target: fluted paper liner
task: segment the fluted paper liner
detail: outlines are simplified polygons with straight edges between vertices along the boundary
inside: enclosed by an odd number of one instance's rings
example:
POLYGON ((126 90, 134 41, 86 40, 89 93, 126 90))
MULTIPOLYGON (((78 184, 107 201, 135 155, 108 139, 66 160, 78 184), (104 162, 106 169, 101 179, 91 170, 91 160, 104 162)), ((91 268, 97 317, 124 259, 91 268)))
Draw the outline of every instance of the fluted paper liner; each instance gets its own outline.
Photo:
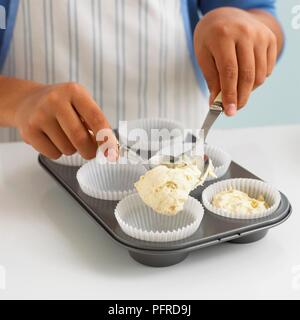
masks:
MULTIPOLYGON (((217 177, 218 178, 220 178, 225 175, 228 170, 231 163, 231 158, 229 154, 220 148, 215 146, 207 145, 204 146, 204 151, 205 153, 212 162, 214 167, 214 173, 217 177)), ((208 176, 206 180, 207 181, 211 181, 217 179, 212 176, 208 176)))
POLYGON ((185 205, 183 210, 174 216, 168 216, 156 213, 156 212, 145 204, 137 193, 128 196, 119 202, 115 210, 115 216, 122 230, 131 237, 141 240, 153 242, 163 242, 176 241, 187 238, 196 232, 199 227, 204 214, 204 210, 200 202, 190 196, 185 204, 185 205))
POLYGON ((75 154, 70 156, 62 155, 59 159, 55 160, 50 160, 58 164, 68 166, 81 166, 88 162, 78 153, 75 153, 75 154))
MULTIPOLYGON (((128 121, 128 135, 130 135, 130 131, 136 129, 143 129, 147 134, 149 140, 143 141, 144 140, 139 141, 140 150, 143 151, 153 151, 153 152, 157 151, 161 148, 161 144, 167 144, 172 142, 170 141, 176 141, 180 142, 184 140, 184 128, 182 124, 174 120, 165 119, 161 118, 153 118, 151 119, 140 119, 128 121), (177 133, 172 136, 172 140, 168 139, 161 142, 159 140, 153 139, 151 142, 151 129, 156 129, 160 130, 165 129, 171 131, 177 128, 178 134, 177 133)), ((122 131, 119 134, 119 139, 121 144, 134 148, 134 142, 127 140, 127 137, 122 135, 122 131)))
POLYGON ((146 170, 142 165, 122 164, 117 163, 113 164, 111 163, 101 164, 95 159, 90 161, 79 169, 77 173, 77 180, 83 192, 92 197, 105 200, 119 200, 128 195, 134 192, 134 183, 139 180, 140 176, 145 174, 146 170))
MULTIPOLYGON (((206 179, 206 181, 211 181, 220 178, 226 174, 228 170, 231 163, 231 158, 229 154, 218 147, 209 145, 204 145, 204 152, 212 162, 214 168, 213 172, 216 177, 209 175, 206 179)), ((160 162, 164 155, 177 156, 184 152, 187 156, 191 157, 191 151, 193 147, 193 143, 178 144, 173 144, 173 150, 170 150, 170 148, 163 148, 151 158, 149 160, 150 167, 152 168, 160 164, 160 162)))
POLYGON ((278 207, 280 203, 281 199, 280 193, 272 186, 262 181, 254 179, 245 179, 242 178, 238 179, 230 179, 215 183, 211 185, 204 190, 202 194, 202 202, 205 207, 210 211, 218 215, 230 218, 237 219, 256 219, 265 217, 270 215, 275 212, 278 207), (231 189, 235 189, 246 193, 252 198, 258 199, 260 195, 264 197, 265 201, 270 207, 261 213, 249 214, 236 213, 228 212, 222 209, 213 206, 212 201, 214 196, 219 193, 231 189))

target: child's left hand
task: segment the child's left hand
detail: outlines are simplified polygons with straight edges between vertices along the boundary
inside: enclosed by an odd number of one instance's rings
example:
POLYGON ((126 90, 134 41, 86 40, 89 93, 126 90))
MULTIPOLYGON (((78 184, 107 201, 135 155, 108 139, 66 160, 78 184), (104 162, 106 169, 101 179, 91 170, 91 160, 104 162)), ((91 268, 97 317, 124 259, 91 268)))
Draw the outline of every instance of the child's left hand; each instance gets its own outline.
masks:
POLYGON ((275 65, 277 57, 277 41, 276 36, 272 30, 265 24, 258 19, 250 12, 234 8, 227 7, 213 10, 204 16, 197 25, 194 35, 194 43, 196 55, 200 66, 206 79, 211 94, 210 105, 221 90, 222 94, 224 108, 227 115, 231 116, 235 114, 237 110, 245 105, 253 89, 261 85, 271 73, 275 65))

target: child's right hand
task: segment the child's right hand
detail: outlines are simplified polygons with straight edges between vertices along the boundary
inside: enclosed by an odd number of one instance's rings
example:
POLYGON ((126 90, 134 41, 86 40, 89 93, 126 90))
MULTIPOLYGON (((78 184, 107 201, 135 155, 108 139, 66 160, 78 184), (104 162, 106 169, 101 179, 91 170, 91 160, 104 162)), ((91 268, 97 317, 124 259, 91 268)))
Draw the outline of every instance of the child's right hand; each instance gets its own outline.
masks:
MULTIPOLYGON (((15 108, 14 120, 14 124, 19 130, 21 135, 25 142, 33 146, 39 152, 52 159, 58 159, 62 154, 67 155, 72 155, 77 151, 86 159, 90 159, 95 157, 97 148, 97 143, 95 138, 101 129, 110 128, 109 123, 100 108, 92 98, 85 88, 78 84, 74 83, 65 83, 67 84, 45 85, 38 85, 33 88, 15 108), (90 134, 89 129, 94 133, 90 134)), ((111 153, 117 157, 118 149, 117 139, 111 130, 111 137, 108 137, 110 143, 106 145, 111 153)))

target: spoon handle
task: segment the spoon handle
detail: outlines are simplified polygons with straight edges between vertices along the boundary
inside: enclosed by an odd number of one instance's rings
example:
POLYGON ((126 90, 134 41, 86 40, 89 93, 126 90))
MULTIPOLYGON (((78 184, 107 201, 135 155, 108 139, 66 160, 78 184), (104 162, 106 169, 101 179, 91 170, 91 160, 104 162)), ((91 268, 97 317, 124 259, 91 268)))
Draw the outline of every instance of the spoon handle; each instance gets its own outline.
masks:
POLYGON ((204 132, 204 143, 206 140, 206 138, 210 129, 219 116, 223 113, 222 95, 221 91, 219 94, 212 105, 209 109, 208 113, 204 122, 202 128, 204 132))

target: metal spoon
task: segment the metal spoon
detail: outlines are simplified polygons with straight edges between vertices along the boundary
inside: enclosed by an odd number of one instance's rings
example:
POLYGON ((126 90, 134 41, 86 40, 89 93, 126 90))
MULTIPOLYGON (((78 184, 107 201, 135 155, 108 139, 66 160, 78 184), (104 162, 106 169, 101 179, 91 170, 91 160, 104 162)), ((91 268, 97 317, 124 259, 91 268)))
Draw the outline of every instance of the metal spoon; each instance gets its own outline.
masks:
MULTIPOLYGON (((203 133, 203 137, 198 138, 194 146, 191 150, 191 152, 195 151, 199 139, 203 139, 203 144, 205 144, 206 139, 211 127, 218 118, 223 112, 222 95, 221 91, 210 108, 203 124, 201 130, 203 133)), ((185 152, 182 153, 176 156, 170 155, 166 155, 161 158, 162 163, 163 162, 167 162, 166 158, 168 158, 170 163, 177 163, 181 161, 181 160, 184 156, 185 152)))
POLYGON ((222 98, 222 93, 220 92, 211 106, 210 105, 209 111, 204 122, 202 126, 202 130, 204 131, 204 143, 205 143, 207 136, 211 128, 214 123, 223 112, 224 111, 223 107, 222 98))

